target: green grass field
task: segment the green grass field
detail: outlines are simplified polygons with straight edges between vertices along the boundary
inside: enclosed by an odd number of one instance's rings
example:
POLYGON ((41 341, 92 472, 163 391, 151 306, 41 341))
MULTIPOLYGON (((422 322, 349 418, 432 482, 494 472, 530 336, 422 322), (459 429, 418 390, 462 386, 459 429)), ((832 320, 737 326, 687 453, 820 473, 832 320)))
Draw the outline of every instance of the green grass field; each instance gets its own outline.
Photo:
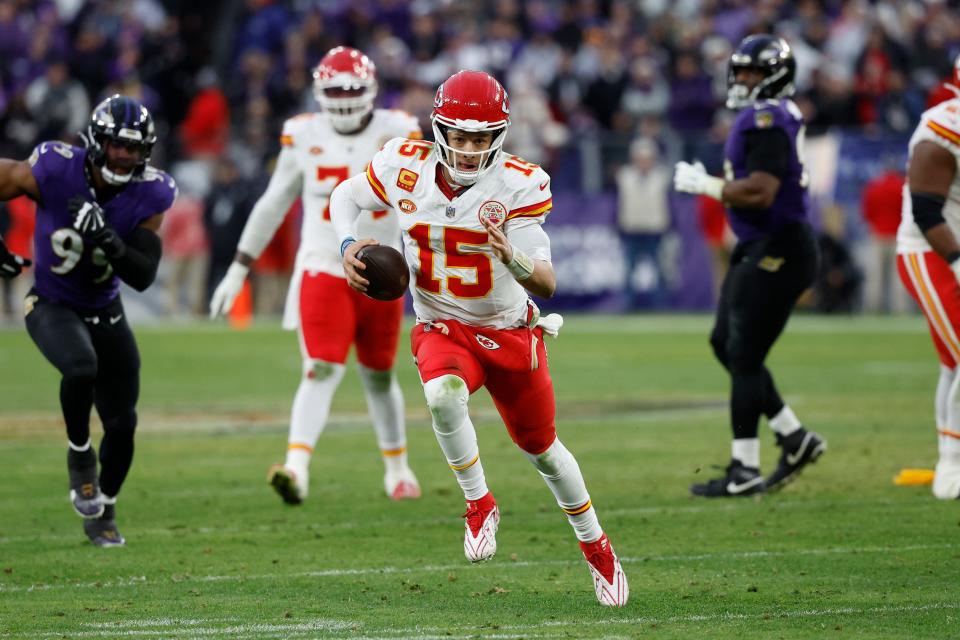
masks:
MULTIPOLYGON (((395 505, 382 495, 382 467, 356 375, 348 372, 313 460, 310 499, 300 508, 285 507, 265 484, 265 473, 285 450, 288 408, 300 372, 295 337, 268 325, 237 334, 217 325, 137 329, 144 363, 136 460, 118 504, 118 521, 129 545, 107 551, 89 545, 67 499, 64 438, 57 402, 57 376, 22 331, 0 331, 0 638, 960 638, 960 504, 935 501, 926 487, 895 487, 890 480, 901 467, 931 467, 937 456, 931 405, 937 365, 922 319, 796 317, 770 358, 779 386, 802 420, 830 440, 827 455, 784 492, 757 499, 707 501, 688 498, 687 487, 728 461, 727 378, 709 353, 706 317, 571 317, 549 354, 558 398, 560 435, 579 460, 602 522, 623 561, 631 586, 631 602, 621 611, 599 607, 572 532, 541 478, 510 441, 483 390, 471 402, 487 476, 503 512, 496 558, 474 567, 462 557, 462 497, 434 439, 405 339, 398 368, 407 397, 410 459, 425 491, 422 500, 395 505)), ((768 472, 777 458, 772 436, 763 426, 763 465, 768 472)))

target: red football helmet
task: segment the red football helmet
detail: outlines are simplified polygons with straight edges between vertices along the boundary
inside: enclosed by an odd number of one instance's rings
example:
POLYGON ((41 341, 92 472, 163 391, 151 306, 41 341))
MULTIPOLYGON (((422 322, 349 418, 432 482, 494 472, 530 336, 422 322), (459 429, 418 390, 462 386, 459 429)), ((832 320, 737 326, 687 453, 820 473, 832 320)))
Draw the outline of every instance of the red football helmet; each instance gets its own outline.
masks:
POLYGON ((431 118, 435 141, 442 151, 437 157, 448 170, 455 181, 464 185, 472 184, 493 167, 503 145, 507 128, 510 124, 509 111, 509 101, 506 91, 498 81, 487 73, 478 71, 460 71, 449 78, 438 88, 431 118), (489 149, 479 152, 456 151, 448 142, 447 132, 451 129, 472 132, 493 132, 493 139, 489 149), (464 157, 477 156, 477 170, 465 171, 457 168, 456 156, 464 157))
POLYGON ((357 49, 341 46, 330 50, 321 60, 313 72, 315 98, 329 115, 332 124, 337 131, 346 132, 354 131, 360 127, 364 117, 372 111, 378 88, 375 65, 367 56, 357 49))

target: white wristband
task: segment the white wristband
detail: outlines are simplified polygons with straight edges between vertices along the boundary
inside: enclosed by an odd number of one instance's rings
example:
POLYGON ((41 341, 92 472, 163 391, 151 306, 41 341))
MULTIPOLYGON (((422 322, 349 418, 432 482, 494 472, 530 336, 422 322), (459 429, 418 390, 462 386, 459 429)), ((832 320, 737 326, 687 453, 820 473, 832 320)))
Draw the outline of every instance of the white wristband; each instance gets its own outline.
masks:
POLYGON ((515 246, 511 245, 513 254, 511 261, 505 265, 507 269, 516 280, 522 281, 532 277, 534 270, 534 262, 529 256, 515 246))

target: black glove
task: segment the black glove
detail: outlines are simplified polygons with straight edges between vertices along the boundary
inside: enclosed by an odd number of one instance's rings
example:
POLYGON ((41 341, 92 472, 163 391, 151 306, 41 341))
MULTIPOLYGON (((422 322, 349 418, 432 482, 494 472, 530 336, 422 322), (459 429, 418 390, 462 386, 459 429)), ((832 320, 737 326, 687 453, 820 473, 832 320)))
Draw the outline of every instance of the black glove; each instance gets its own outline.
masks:
POLYGON ((96 202, 91 202, 78 195, 70 199, 68 203, 68 209, 74 217, 73 228, 83 235, 90 237, 99 232, 105 227, 105 213, 101 206, 96 202))
POLYGON ((126 251, 126 245, 114 229, 109 226, 104 226, 99 231, 85 236, 103 251, 109 261, 113 261, 122 257, 126 251))
POLYGON ((32 264, 30 260, 11 253, 0 240, 0 278, 6 279, 10 279, 15 277, 21 273, 24 267, 28 267, 32 264))

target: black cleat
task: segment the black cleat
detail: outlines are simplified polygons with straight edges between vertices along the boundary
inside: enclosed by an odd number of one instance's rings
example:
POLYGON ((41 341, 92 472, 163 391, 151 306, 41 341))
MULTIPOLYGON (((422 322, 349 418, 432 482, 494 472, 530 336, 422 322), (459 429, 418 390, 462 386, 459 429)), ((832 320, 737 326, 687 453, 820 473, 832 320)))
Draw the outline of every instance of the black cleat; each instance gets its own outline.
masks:
POLYGON ((85 520, 83 524, 84 530, 87 536, 95 546, 107 548, 125 546, 125 540, 118 530, 115 521, 115 506, 111 504, 104 506, 103 514, 98 518, 85 520))
POLYGON ((97 460, 95 450, 91 447, 84 451, 76 451, 69 447, 67 460, 70 488, 70 497, 73 508, 77 514, 86 519, 101 517, 104 511, 104 505, 101 498, 97 475, 97 460))
POLYGON ((767 478, 766 483, 769 491, 778 491, 795 479, 805 466, 816 461, 827 450, 827 442, 816 433, 802 428, 788 436, 776 435, 777 443, 781 448, 782 452, 775 471, 767 478))
POLYGON ((695 496, 710 497, 736 497, 763 494, 766 490, 766 484, 758 469, 744 466, 740 461, 733 459, 725 469, 725 476, 713 479, 703 484, 694 484, 690 486, 690 493, 695 496))
POLYGON ((302 504, 304 497, 304 492, 297 483, 297 478, 293 471, 280 465, 275 465, 270 468, 268 474, 267 481, 280 496, 287 505, 298 505, 302 504))

